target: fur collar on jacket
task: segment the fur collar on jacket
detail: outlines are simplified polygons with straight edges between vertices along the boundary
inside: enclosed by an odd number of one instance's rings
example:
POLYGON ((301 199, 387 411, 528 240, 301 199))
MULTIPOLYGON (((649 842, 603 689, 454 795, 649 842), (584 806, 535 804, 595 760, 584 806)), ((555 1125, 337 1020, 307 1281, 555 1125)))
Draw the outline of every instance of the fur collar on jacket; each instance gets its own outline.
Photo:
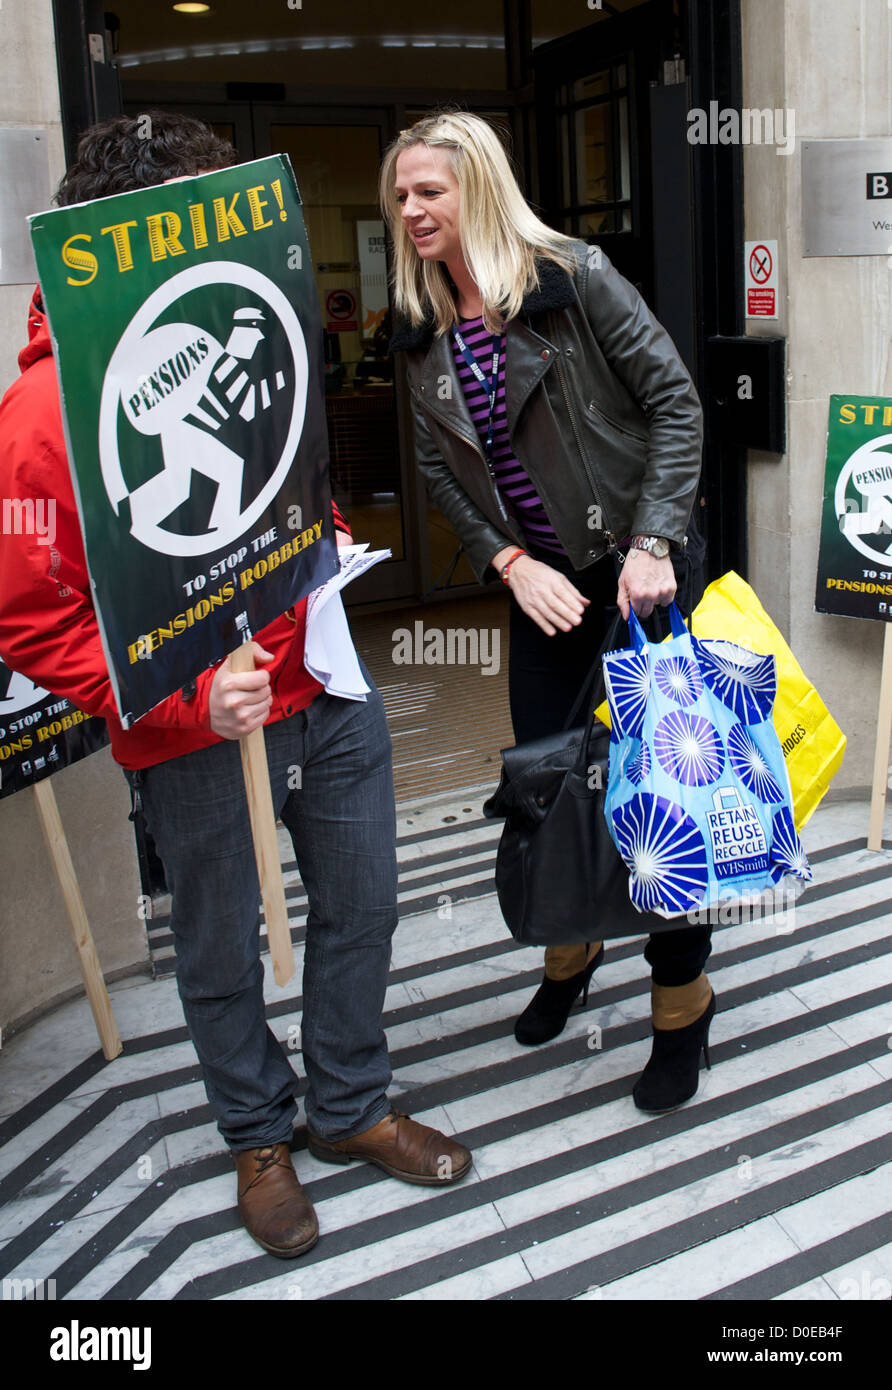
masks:
MULTIPOLYGON (((564 269, 551 259, 539 257, 537 263, 540 286, 526 294, 522 302, 522 313, 530 314, 569 307, 574 301, 575 291, 573 279, 564 269)), ((434 336, 434 315, 430 310, 428 315, 420 325, 414 327, 406 320, 402 320, 389 343, 389 352, 418 350, 427 346, 434 336)))

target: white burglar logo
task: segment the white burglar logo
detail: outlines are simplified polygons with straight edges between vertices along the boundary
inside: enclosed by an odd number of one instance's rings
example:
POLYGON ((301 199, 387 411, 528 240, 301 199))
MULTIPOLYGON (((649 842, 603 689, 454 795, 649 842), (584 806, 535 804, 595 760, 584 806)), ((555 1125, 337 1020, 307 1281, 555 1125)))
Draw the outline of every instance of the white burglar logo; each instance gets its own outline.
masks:
POLYGON ((201 555, 237 540, 263 514, 286 480, 302 433, 308 386, 308 360, 304 335, 292 306, 275 284, 255 269, 231 262, 218 262, 185 270, 156 290, 134 315, 109 361, 101 398, 99 436, 101 470, 108 497, 117 515, 122 502, 129 497, 132 536, 156 551, 175 556, 201 555), (277 458, 265 470, 259 491, 243 509, 242 500, 246 459, 216 436, 233 416, 263 432, 266 414, 283 391, 292 394, 286 438, 277 458), (200 325, 185 321, 158 323, 169 307, 195 290, 214 285, 247 289, 253 302, 233 311, 231 330, 224 343, 200 325), (129 428, 159 441, 164 468, 131 490, 126 483, 121 458, 129 428), (216 483, 216 495, 205 532, 184 535, 170 527, 170 517, 190 499, 195 472, 216 483), (289 356, 269 369, 269 354, 257 351, 270 335, 276 319, 285 337, 289 356))
POLYGON ((866 441, 854 452, 840 472, 835 491, 835 507, 842 533, 861 554, 881 564, 888 564, 892 551, 892 539, 871 544, 863 537, 892 536, 892 433, 866 441), (861 494, 860 504, 847 495, 849 483, 861 494))
POLYGON ((0 716, 6 719, 10 715, 29 708, 33 705, 49 697, 49 692, 43 688, 37 687, 26 677, 0 664, 0 716))

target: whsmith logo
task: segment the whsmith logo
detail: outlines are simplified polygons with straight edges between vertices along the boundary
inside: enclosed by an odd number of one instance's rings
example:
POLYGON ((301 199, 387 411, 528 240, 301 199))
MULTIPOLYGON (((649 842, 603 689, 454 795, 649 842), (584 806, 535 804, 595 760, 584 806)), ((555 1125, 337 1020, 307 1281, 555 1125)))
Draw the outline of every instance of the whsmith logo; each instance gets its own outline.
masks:
POLYGON ((866 175, 867 186, 867 200, 875 200, 892 199, 892 171, 870 173, 866 175))

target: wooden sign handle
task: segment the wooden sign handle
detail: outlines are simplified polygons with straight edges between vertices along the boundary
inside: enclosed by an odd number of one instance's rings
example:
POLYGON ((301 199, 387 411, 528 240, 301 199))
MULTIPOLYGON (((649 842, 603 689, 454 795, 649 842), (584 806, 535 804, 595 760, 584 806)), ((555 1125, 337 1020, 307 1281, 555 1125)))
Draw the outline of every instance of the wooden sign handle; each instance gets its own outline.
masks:
MULTIPOLYGON (((291 941, 275 818, 263 730, 261 726, 239 740, 249 813, 271 956, 276 984, 283 987, 294 976, 296 968, 291 941)), ((231 656, 231 669, 236 672, 254 669, 253 648, 249 642, 235 649, 231 656)))
POLYGON ((105 1058, 110 1061, 122 1052, 122 1044, 87 917, 54 792, 50 779, 44 779, 32 785, 42 827, 55 868, 72 932, 86 991, 105 1058))
POLYGON ((888 777, 890 740, 892 736, 892 623, 885 626, 882 671, 878 715, 869 827, 867 847, 872 851, 880 851, 882 847, 882 836, 888 777))

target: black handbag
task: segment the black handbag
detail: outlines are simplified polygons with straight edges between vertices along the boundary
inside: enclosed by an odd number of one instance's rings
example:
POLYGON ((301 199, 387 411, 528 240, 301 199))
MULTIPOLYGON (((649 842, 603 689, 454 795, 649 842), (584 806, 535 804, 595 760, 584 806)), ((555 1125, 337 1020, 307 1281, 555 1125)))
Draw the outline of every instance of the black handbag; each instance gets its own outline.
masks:
POLYGON ((502 770, 499 786, 482 808, 488 818, 507 818, 497 852, 495 879, 500 908, 513 938, 525 945, 549 946, 661 932, 696 925, 683 916, 672 919, 637 911, 629 897, 629 872, 611 838, 604 814, 610 733, 591 713, 603 697, 602 655, 617 646, 617 637, 625 626, 619 614, 612 625, 561 732, 501 750, 502 770), (583 709, 589 717, 581 726, 575 723, 583 709))

